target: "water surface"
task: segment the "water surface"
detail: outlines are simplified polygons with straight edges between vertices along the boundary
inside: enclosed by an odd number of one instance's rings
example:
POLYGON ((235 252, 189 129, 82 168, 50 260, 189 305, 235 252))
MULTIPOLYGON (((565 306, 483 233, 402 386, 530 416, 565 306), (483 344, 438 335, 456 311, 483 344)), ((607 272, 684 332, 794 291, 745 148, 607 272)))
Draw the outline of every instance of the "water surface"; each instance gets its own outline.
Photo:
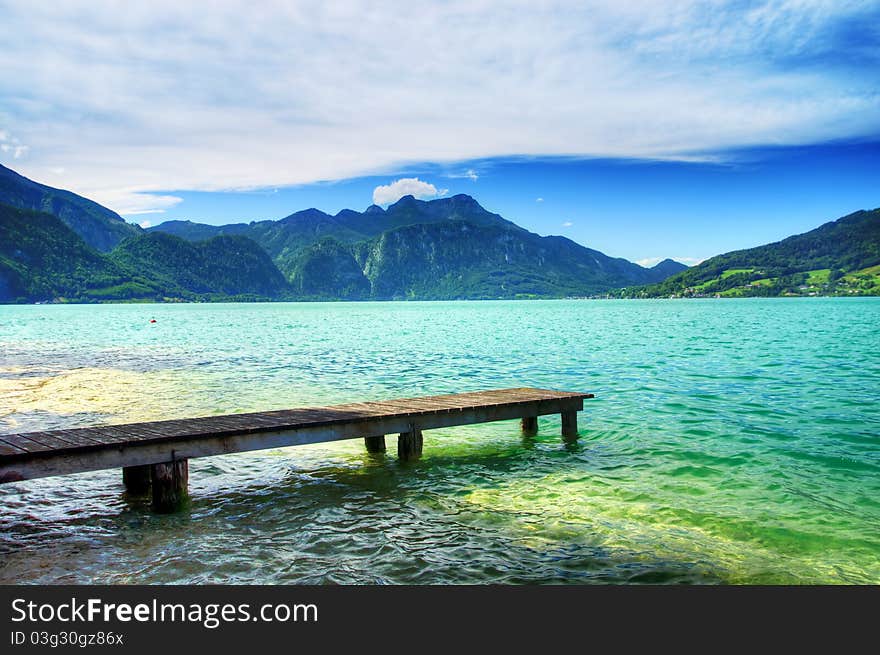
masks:
POLYGON ((514 386, 536 386, 595 392, 580 416, 581 439, 574 448, 561 443, 557 417, 541 418, 538 438, 523 439, 515 421, 426 432, 424 459, 408 465, 396 462, 393 436, 386 456, 367 455, 359 440, 190 461, 192 507, 184 515, 153 516, 146 501, 126 497, 118 470, 0 485, 0 583, 100 583, 880 583, 880 347, 880 300, 808 298, 707 301, 576 301, 48 306, 0 306, 0 432, 8 433, 514 386))

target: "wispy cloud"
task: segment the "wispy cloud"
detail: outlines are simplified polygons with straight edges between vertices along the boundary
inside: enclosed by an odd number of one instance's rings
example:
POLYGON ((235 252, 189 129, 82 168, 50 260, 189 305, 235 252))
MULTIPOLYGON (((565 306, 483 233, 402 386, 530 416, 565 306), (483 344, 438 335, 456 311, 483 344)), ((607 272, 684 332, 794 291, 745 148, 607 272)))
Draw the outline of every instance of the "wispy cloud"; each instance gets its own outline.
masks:
POLYGON ((136 216, 146 214, 162 213, 182 202, 182 198, 175 196, 158 193, 154 190, 141 188, 123 187, 125 188, 107 190, 100 188, 82 190, 83 195, 113 209, 123 216, 136 216))
MULTIPOLYGON (((635 2, 598 1, 576 2, 413 2, 404 13, 394 4, 347 1, 261 2, 259 12, 243 0, 226 2, 208 12, 201 4, 164 0, 127 6, 123 22, 116 2, 7 0, 0 9, 5 41, 0 53, 0 125, 21 140, 0 153, 36 180, 63 162, 64 185, 80 192, 97 189, 106 197, 129 187, 144 190, 208 190, 271 187, 375 174, 412 161, 448 163, 512 155, 568 155, 674 159, 712 158, 730 147, 764 144, 797 144, 875 135, 880 131, 880 103, 876 75, 880 62, 876 31, 852 27, 877 25, 880 13, 876 2, 810 0, 635 2)), ((140 211, 161 210, 167 201, 161 197, 140 211)))
POLYGON ((573 222, 569 221, 566 221, 561 224, 563 228, 564 227, 571 227, 573 226, 573 222))
POLYGON ((544 202, 544 198, 543 197, 539 197, 534 201, 537 203, 542 203, 544 202))
POLYGON ((6 154, 14 159, 19 159, 26 155, 30 149, 30 147, 21 143, 19 139, 13 136, 7 130, 0 130, 0 153, 6 154))
POLYGON ((475 182, 479 179, 479 175, 474 169, 470 168, 465 171, 461 173, 450 173, 446 174, 446 177, 453 179, 465 178, 475 182))
POLYGON ((432 184, 422 181, 417 178, 401 178, 387 185, 381 185, 376 187, 373 192, 373 203, 379 205, 386 205, 395 202, 405 195, 411 195, 419 199, 429 199, 439 197, 444 195, 449 191, 446 189, 439 189, 432 184))

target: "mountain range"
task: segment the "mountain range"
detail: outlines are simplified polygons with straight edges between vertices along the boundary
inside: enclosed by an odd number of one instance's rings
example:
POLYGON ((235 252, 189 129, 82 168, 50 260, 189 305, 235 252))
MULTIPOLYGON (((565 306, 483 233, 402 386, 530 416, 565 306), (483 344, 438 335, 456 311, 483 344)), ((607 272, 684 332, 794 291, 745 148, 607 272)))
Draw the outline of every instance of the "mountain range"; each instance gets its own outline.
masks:
POLYGON ((373 205, 362 212, 346 209, 333 216, 313 208, 300 211, 279 220, 217 226, 174 220, 149 228, 150 232, 165 232, 194 242, 223 235, 247 236, 262 247, 292 284, 294 295, 306 298, 393 299, 504 298, 591 295, 622 286, 656 282, 687 267, 669 260, 649 269, 620 258, 613 258, 559 236, 541 237, 483 208, 475 199, 465 194, 423 202, 408 194, 386 209, 373 205))
POLYGON ((686 266, 667 260, 650 269, 585 247, 563 237, 537 235, 485 209, 467 194, 423 202, 407 195, 386 209, 373 205, 362 212, 345 209, 332 216, 312 207, 281 219, 217 226, 173 220, 147 230, 128 224, 114 212, 78 195, 34 182, 0 166, 0 302, 146 300, 289 299, 451 299, 587 296, 625 286, 658 282, 686 266))
POLYGON ((650 269, 591 249, 560 236, 539 236, 482 207, 474 198, 463 194, 424 202, 407 195, 384 209, 374 204, 362 212, 346 209, 332 215, 311 207, 280 219, 217 226, 185 221, 169 221, 145 230, 124 221, 118 214, 74 193, 38 184, 0 165, 0 302, 47 302, 266 300, 469 299, 553 297, 681 297, 769 295, 880 295, 880 210, 860 211, 780 242, 716 256, 690 269, 668 258, 650 269))

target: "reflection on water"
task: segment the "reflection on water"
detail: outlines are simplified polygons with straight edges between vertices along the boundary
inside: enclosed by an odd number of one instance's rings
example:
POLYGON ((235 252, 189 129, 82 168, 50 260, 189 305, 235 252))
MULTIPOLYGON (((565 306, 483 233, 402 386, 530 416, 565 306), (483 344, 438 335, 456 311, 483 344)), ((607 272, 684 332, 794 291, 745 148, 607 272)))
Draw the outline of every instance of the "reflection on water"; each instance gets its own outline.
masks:
POLYGON ((560 443, 558 418, 545 418, 537 438, 523 439, 515 421, 427 432, 423 461, 398 464, 391 437, 388 456, 367 455, 359 440, 191 461, 192 508, 185 515, 154 516, 144 500, 127 498, 116 470, 0 486, 0 582, 471 583, 573 582, 808 583, 880 582, 880 415, 874 402, 880 391, 880 356, 874 346, 880 303, 872 299, 713 302, 522 302, 0 307, 0 432, 11 432, 511 386, 530 385, 597 392, 581 416, 582 440, 572 448, 560 443))

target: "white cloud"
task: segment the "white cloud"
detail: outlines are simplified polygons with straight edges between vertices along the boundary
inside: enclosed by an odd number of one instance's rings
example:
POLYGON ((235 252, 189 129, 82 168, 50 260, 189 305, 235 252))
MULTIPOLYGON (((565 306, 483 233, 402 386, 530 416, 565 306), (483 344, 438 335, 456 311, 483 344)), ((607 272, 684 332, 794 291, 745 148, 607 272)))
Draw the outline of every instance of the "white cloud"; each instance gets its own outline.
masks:
POLYGON ((139 223, 140 227, 145 229, 151 227, 152 223, 148 220, 144 220, 139 223))
POLYGON ((479 178, 479 174, 473 169, 471 168, 461 173, 455 173, 445 174, 446 177, 455 179, 460 178, 466 178, 470 180, 476 182, 479 178))
POLYGON ((566 221, 562 223, 562 227, 571 227, 573 226, 573 222, 569 221, 566 221))
POLYGON ((688 266, 694 266, 702 262, 706 258, 682 257, 667 257, 652 257, 635 260, 635 263, 645 268, 649 268, 654 266, 665 259, 670 258, 677 262, 682 263, 688 266))
POLYGON ((28 153, 30 147, 21 143, 19 139, 13 136, 7 130, 0 130, 0 152, 12 154, 11 155, 13 159, 19 159, 28 153))
POLYGON ((544 202, 544 198, 543 197, 539 197, 537 198, 536 198, 535 202, 540 203, 544 202))
POLYGON ((412 195, 416 198, 421 199, 427 199, 434 198, 445 195, 448 191, 447 189, 438 189, 432 184, 422 181, 417 178, 401 178, 387 185, 381 185, 376 187, 373 192, 373 203, 379 205, 387 205, 395 202, 405 195, 412 195))
MULTIPOLYGON (((671 5, 647 0, 530 3, 524 0, 501 3, 478 0, 413 1, 404 13, 393 3, 365 3, 353 0, 260 3, 259 12, 243 0, 225 2, 208 12, 200 4, 167 0, 127 5, 123 22, 115 1, 3 2, 4 45, 0 52, 0 118, 4 132, 18 136, 20 171, 38 181, 49 167, 65 162, 64 187, 118 195, 121 189, 207 190, 273 187, 387 172, 411 162, 444 163, 510 155, 558 155, 684 159, 714 158, 727 147, 760 144, 796 144, 877 134, 880 129, 880 96, 876 92, 876 43, 838 43, 844 24, 875 25, 876 2, 801 0, 752 3, 686 0, 671 5)), ((161 211, 165 199, 140 209, 161 211)))
POLYGON ((176 196, 159 194, 150 189, 128 187, 116 190, 107 191, 99 188, 83 190, 82 194, 91 199, 116 211, 123 216, 135 216, 144 214, 163 213, 168 209, 182 202, 182 198, 176 196))

